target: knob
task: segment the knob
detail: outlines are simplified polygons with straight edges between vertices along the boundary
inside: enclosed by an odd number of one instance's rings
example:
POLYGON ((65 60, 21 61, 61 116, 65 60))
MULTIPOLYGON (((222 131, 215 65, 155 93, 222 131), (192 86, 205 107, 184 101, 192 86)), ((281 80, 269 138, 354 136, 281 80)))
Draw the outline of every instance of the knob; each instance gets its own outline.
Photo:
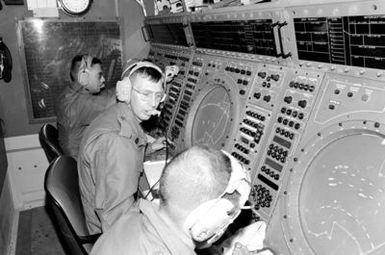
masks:
POLYGON ((284 102, 287 102, 285 103, 290 104, 292 102, 293 98, 291 96, 287 96, 284 98, 284 102))
POLYGON ((266 76, 266 72, 258 72, 258 76, 262 78, 263 80, 266 76))
POLYGON ((307 101, 305 100, 301 100, 299 101, 298 102, 298 106, 302 107, 300 108, 305 108, 307 104, 307 101))
POLYGON ((269 102, 271 98, 271 96, 269 95, 265 95, 263 99, 264 101, 269 102))
POLYGON ((271 79, 275 80, 273 81, 278 81, 279 79, 279 74, 272 74, 271 77, 271 79))

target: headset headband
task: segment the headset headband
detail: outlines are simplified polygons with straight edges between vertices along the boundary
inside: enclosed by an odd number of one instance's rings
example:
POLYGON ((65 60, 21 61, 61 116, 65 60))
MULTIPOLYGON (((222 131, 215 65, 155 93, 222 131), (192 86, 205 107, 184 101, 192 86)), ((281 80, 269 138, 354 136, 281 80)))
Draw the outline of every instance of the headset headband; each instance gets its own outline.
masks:
POLYGON ((230 159, 232 172, 231 171, 230 179, 227 186, 225 190, 220 197, 222 197, 226 194, 232 194, 236 189, 241 195, 240 200, 239 200, 241 207, 245 204, 248 199, 251 187, 251 182, 249 173, 239 162, 234 156, 223 150, 220 150, 230 159))
MULTIPOLYGON (((129 77, 137 70, 143 67, 150 67, 156 69, 162 76, 163 81, 165 76, 163 71, 156 65, 148 61, 139 61, 130 65, 123 70, 121 77, 123 79, 126 75, 126 74, 129 70, 127 77, 129 77)), ((129 62, 130 60, 126 61, 129 62)))
POLYGON ((93 58, 91 55, 85 54, 87 55, 83 55, 82 58, 82 64, 80 69, 82 70, 86 70, 87 68, 91 67, 93 58))

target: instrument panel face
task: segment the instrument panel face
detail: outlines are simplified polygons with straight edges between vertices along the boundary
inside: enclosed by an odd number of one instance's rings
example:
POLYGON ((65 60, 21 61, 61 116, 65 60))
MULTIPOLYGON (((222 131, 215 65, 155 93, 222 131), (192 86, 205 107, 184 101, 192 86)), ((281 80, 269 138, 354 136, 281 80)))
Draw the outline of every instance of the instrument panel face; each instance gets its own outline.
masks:
POLYGON ((385 15, 367 15, 365 16, 351 16, 329 17, 295 18, 294 23, 298 56, 299 60, 305 60, 351 66, 385 69, 385 15))
POLYGON ((196 144, 205 144, 214 147, 218 149, 227 148, 231 142, 231 137, 235 136, 236 128, 240 117, 239 112, 244 107, 250 88, 255 76, 256 71, 254 67, 246 62, 235 61, 217 56, 209 56, 205 54, 195 54, 188 70, 183 92, 176 111, 174 120, 170 127, 168 136, 177 146, 171 149, 171 154, 177 153, 187 147, 196 144), (216 133, 216 129, 221 130, 216 133))
POLYGON ((383 204, 384 161, 385 115, 385 87, 381 81, 372 80, 335 74, 326 74, 320 86, 320 91, 315 99, 314 109, 310 114, 296 150, 288 164, 287 181, 282 185, 281 198, 270 220, 266 238, 272 246, 282 254, 308 255, 329 254, 384 254, 385 240, 383 236, 383 204))
POLYGON ((321 82, 323 78, 323 74, 318 72, 308 72, 303 70, 287 68, 282 70, 285 74, 285 78, 282 82, 281 88, 274 104, 276 105, 272 114, 273 119, 269 128, 270 132, 259 162, 252 171, 254 190, 251 196, 255 203, 255 208, 261 219, 268 221, 273 214, 275 205, 279 198, 288 170, 288 164, 289 160, 295 151, 305 129, 309 116, 312 111, 321 82))
POLYGON ((382 1, 367 1, 338 2, 331 4, 305 5, 293 7, 287 6, 283 11, 286 20, 288 25, 284 30, 284 43, 292 54, 292 60, 288 65, 309 69, 372 79, 385 79, 384 63, 385 57, 385 51, 383 43, 385 39, 383 31, 385 28, 385 3, 382 1))
POLYGON ((149 36, 149 40, 154 43, 168 44, 172 45, 189 46, 185 35, 184 29, 184 25, 181 23, 169 23, 167 24, 147 24, 146 27, 149 36))
MULTIPOLYGON (((167 136, 176 146, 170 149, 172 155, 194 144, 204 144, 228 151, 242 163, 251 173, 253 188, 249 199, 254 202, 254 218, 268 223, 265 244, 281 255, 366 254, 384 254, 384 196, 385 84, 385 2, 373 0, 332 2, 315 4, 306 2, 283 6, 258 10, 258 5, 250 5, 249 9, 212 10, 207 13, 189 14, 184 21, 189 25, 189 32, 194 39, 196 48, 192 47, 183 75, 171 84, 169 104, 166 109, 168 131, 167 136), (292 52, 291 56, 283 60, 279 53, 292 52)), ((161 64, 173 62, 169 49, 150 52, 155 61, 161 64)))
POLYGON ((259 20, 230 20, 220 21, 198 22, 192 22, 191 25, 196 47, 217 50, 230 51, 251 54, 257 54, 271 56, 276 56, 277 54, 273 30, 273 19, 261 19, 259 20))
POLYGON ((167 86, 168 94, 163 106, 161 117, 160 124, 161 129, 167 132, 170 128, 170 126, 175 116, 175 112, 181 97, 185 80, 187 75, 187 71, 189 67, 192 56, 192 51, 176 49, 169 47, 152 47, 149 54, 148 58, 163 69, 169 65, 177 65, 179 68, 179 72, 167 86))

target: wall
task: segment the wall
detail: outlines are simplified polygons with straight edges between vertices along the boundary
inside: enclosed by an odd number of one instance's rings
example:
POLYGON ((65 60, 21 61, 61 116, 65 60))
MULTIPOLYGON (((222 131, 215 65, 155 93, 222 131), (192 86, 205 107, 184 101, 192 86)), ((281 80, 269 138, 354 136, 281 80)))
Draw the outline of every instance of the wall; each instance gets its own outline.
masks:
POLYGON ((13 200, 11 189, 9 171, 5 180, 3 188, 1 193, 0 200, 0 254, 4 255, 9 254, 14 254, 16 242, 17 223, 18 219, 18 214, 12 200, 13 200))
MULTIPOLYGON (((26 0, 24 6, 8 6, 3 4, 3 10, 0 11, 0 34, 10 50, 13 58, 12 82, 6 83, 0 79, 0 118, 4 119, 5 123, 5 137, 19 136, 38 133, 42 123, 34 124, 29 123, 27 110, 26 97, 24 87, 23 64, 19 55, 17 31, 16 26, 18 20, 24 17, 32 17, 32 12, 27 10, 26 0)), ((143 13, 139 5, 134 0, 116 0, 114 1, 94 1, 90 11, 84 16, 86 19, 99 18, 113 18, 119 16, 122 21, 123 59, 147 56, 148 46, 143 41, 140 28, 143 23, 143 13)), ((61 19, 74 19, 60 11, 59 10, 61 19)))
MULTIPOLYGON (((38 142, 37 134, 43 123, 33 124, 29 123, 24 86, 23 70, 18 48, 16 26, 19 19, 32 16, 31 12, 27 11, 27 6, 8 6, 3 4, 3 8, 0 12, 0 35, 10 50, 13 58, 12 82, 6 83, 0 79, 0 117, 5 123, 4 127, 7 156, 9 162, 7 176, 0 199, 0 254, 13 254, 18 220, 18 211, 41 205, 44 201, 44 193, 43 184, 45 171, 48 163, 38 142)), ((113 0, 109 1, 94 1, 90 12, 84 17, 88 19, 103 18, 113 18, 118 17, 122 20, 123 60, 130 58, 142 58, 147 55, 149 47, 142 39, 141 28, 143 21, 143 13, 140 6, 133 0, 113 0)), ((72 18, 60 12, 60 19, 70 19, 72 18)))
POLYGON ((6 138, 5 143, 6 151, 8 159, 8 166, 9 180, 11 185, 13 201, 14 205, 17 210, 24 210, 44 205, 45 194, 44 189, 44 178, 46 170, 48 167, 48 161, 43 150, 40 146, 38 135, 34 133, 34 135, 21 136, 6 138))

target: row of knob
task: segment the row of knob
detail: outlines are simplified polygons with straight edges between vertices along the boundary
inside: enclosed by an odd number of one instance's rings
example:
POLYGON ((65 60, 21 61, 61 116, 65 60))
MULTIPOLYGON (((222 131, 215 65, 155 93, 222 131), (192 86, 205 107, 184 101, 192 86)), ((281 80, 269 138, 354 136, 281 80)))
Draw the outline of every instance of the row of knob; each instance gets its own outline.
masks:
POLYGON ((274 170, 272 170, 269 168, 265 166, 262 166, 261 169, 261 171, 268 175, 276 180, 279 180, 279 176, 280 178, 279 174, 276 174, 274 170))
POLYGON ((252 72, 249 70, 242 69, 234 67, 226 66, 225 71, 237 73, 244 75, 251 76, 252 72))
POLYGON ((300 112, 296 111, 298 110, 293 110, 289 108, 283 107, 281 109, 281 113, 284 114, 289 115, 287 116, 291 116, 295 118, 299 117, 297 118, 301 120, 304 118, 304 113, 300 112))
POLYGON ((237 84, 243 84, 241 85, 247 86, 249 82, 248 80, 238 79, 237 82, 237 84))
MULTIPOLYGON (((271 96, 270 95, 267 95, 263 96, 263 100, 268 103, 270 102, 271 98, 271 96)), ((253 97, 257 99, 258 100, 261 98, 262 94, 259 92, 255 92, 257 93, 254 93, 253 97)))
POLYGON ((290 81, 289 86, 291 88, 293 88, 306 91, 313 92, 315 89, 315 87, 316 86, 307 84, 295 82, 294 81, 290 81))
POLYGON ((193 72, 195 71, 191 70, 187 73, 190 75, 192 75, 198 77, 200 73, 197 71, 193 72))
MULTIPOLYGON (((298 104, 298 106, 302 108, 306 108, 307 104, 307 101, 305 100, 299 100, 297 104, 298 104)), ((285 96, 284 98, 284 102, 288 103, 286 104, 291 104, 293 100, 293 97, 291 96, 285 96)))
POLYGON ((266 72, 258 72, 258 74, 257 74, 260 78, 265 79, 265 77, 267 81, 270 81, 271 79, 277 82, 278 81, 280 77, 279 74, 272 74, 269 76, 268 77, 266 72))
POLYGON ((277 134, 281 134, 280 135, 290 139, 291 140, 293 140, 294 136, 294 133, 279 127, 277 127, 275 131, 277 134))
POLYGON ((259 128, 260 126, 260 124, 249 119, 244 119, 243 122, 244 123, 254 128, 259 128))
POLYGON ((250 116, 251 117, 255 118, 261 121, 265 121, 266 117, 256 112, 249 110, 247 112, 246 110, 246 115, 250 116))
POLYGON ((245 148, 245 147, 238 143, 237 143, 233 146, 245 154, 249 154, 250 153, 249 149, 245 148))
POLYGON ((242 132, 252 137, 254 137, 256 134, 257 133, 245 127, 241 127, 240 130, 242 132))
POLYGON ((235 152, 232 152, 231 155, 233 156, 240 161, 242 161, 240 162, 246 165, 250 164, 250 160, 248 159, 247 159, 241 155, 235 152))
POLYGON ((300 129, 301 125, 300 123, 297 123, 292 120, 287 119, 281 116, 279 118, 278 116, 278 120, 277 118, 278 123, 285 125, 286 126, 290 126, 288 127, 293 128, 297 130, 300 129))

